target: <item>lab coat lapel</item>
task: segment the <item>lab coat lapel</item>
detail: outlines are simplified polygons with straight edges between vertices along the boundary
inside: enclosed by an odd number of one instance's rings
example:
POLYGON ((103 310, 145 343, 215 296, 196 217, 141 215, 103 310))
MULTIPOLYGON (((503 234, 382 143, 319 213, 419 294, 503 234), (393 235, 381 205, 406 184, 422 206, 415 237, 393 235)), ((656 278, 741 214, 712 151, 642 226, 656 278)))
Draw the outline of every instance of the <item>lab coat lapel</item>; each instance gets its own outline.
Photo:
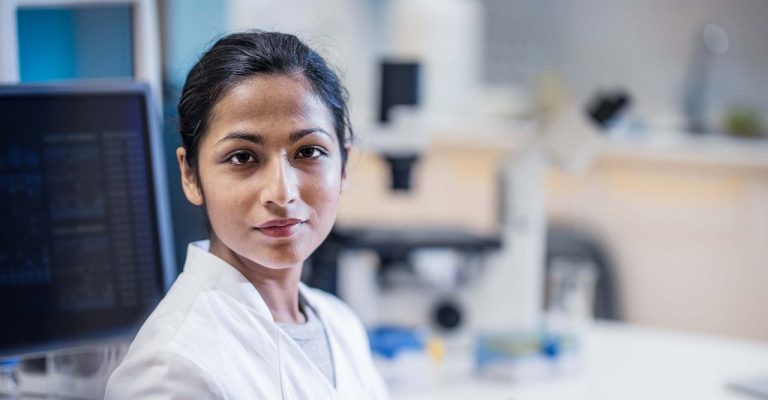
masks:
POLYGON ((355 376, 352 366, 344 359, 342 343, 338 339, 344 337, 344 333, 333 329, 340 321, 327 321, 334 316, 332 312, 326 312, 325 303, 316 297, 308 287, 300 282, 299 288, 306 301, 316 312, 328 336, 331 356, 335 373, 335 388, 305 353, 274 321, 267 305, 258 292, 242 274, 223 260, 208 252, 208 240, 194 243, 195 248, 189 251, 195 253, 195 257, 187 257, 195 261, 186 265, 184 271, 201 277, 211 283, 211 287, 219 289, 252 311, 270 334, 275 346, 283 397, 287 399, 360 399, 366 397, 363 393, 349 392, 354 385, 348 380, 355 376))
POLYGON ((210 283, 210 288, 220 290, 231 296, 240 303, 245 305, 260 316, 272 320, 271 312, 262 297, 249 281, 240 272, 225 261, 208 251, 210 242, 206 240, 190 243, 189 251, 194 256, 188 256, 184 269, 185 272, 198 276, 210 283))

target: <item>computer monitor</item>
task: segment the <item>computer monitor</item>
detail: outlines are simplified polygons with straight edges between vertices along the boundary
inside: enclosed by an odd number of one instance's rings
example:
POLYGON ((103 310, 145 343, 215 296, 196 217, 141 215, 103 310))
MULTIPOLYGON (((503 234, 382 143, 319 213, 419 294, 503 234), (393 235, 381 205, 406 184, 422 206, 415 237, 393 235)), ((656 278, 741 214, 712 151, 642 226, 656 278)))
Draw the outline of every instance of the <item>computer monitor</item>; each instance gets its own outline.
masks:
POLYGON ((0 86, 0 322, 0 356, 47 352, 132 335, 159 301, 175 275, 162 148, 147 85, 126 82, 84 86, 71 85, 37 86, 26 85, 0 86))

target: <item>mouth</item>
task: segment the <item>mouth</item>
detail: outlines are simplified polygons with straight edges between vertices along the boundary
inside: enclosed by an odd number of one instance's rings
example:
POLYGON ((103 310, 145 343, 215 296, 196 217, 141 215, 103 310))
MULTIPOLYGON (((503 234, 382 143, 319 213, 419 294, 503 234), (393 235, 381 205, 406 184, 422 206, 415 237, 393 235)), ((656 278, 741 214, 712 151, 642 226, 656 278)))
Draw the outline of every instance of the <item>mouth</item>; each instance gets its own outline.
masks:
POLYGON ((289 219, 276 219, 265 222, 255 227, 255 229, 267 236, 272 237, 287 237, 292 236, 305 221, 300 219, 291 218, 289 219))

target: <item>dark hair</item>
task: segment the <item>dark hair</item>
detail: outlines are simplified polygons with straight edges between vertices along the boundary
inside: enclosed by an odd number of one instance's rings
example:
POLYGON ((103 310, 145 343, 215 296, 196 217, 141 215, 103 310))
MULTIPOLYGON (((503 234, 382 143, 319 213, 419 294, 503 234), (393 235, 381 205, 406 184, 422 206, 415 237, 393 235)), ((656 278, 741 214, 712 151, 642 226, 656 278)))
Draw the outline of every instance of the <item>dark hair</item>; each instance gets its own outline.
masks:
POLYGON ((279 74, 283 75, 300 74, 310 83, 313 92, 330 110, 340 147, 343 169, 346 165, 347 155, 345 144, 352 140, 353 134, 348 114, 347 103, 348 94, 337 76, 321 56, 292 34, 254 30, 246 32, 230 34, 218 40, 197 62, 190 71, 185 82, 178 105, 179 119, 179 131, 187 155, 186 160, 190 166, 197 170, 197 157, 201 138, 206 132, 213 107, 228 90, 245 80, 256 75, 279 74))

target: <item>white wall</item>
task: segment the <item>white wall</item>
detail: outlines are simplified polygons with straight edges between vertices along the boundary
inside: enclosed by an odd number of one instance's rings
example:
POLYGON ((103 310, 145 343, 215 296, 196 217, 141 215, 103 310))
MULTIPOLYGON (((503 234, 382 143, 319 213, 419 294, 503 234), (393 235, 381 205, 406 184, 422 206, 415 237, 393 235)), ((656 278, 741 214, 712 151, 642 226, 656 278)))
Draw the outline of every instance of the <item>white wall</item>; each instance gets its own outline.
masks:
POLYGON ((338 70, 351 95, 350 109, 354 124, 359 127, 369 126, 375 117, 378 101, 378 62, 383 57, 420 60, 423 64, 423 105, 434 112, 454 112, 460 105, 464 94, 479 78, 480 48, 479 35, 480 2, 469 0, 330 0, 325 1, 295 0, 277 2, 264 0, 229 0, 228 5, 228 26, 230 30, 257 29, 277 30, 296 34, 327 58, 338 70))
POLYGON ((761 108, 764 114, 768 114, 768 98, 763 93, 768 81, 768 2, 760 0, 735 0, 727 1, 705 0, 591 0, 579 1, 557 0, 540 3, 523 0, 484 0, 489 7, 485 15, 490 31, 486 33, 485 58, 496 63, 485 67, 485 76, 495 82, 513 82, 529 88, 537 72, 545 70, 562 72, 577 97, 584 99, 600 88, 622 87, 629 89, 635 100, 635 112, 652 120, 677 118, 680 112, 685 78, 695 43, 701 43, 701 28, 708 23, 716 23, 724 27, 730 37, 730 47, 727 53, 713 57, 711 82, 712 86, 711 117, 717 120, 724 107, 735 104, 746 104, 761 108))
POLYGON ((375 69, 374 56, 378 51, 377 39, 374 34, 376 27, 375 6, 371 2, 355 0, 329 0, 325 1, 303 0, 276 1, 260 0, 229 0, 227 13, 227 29, 234 31, 251 29, 274 30, 295 34, 320 53, 340 72, 340 76, 350 93, 351 99, 350 109, 353 121, 364 120, 371 114, 372 105, 369 100, 374 96, 374 82, 372 78, 375 69))

